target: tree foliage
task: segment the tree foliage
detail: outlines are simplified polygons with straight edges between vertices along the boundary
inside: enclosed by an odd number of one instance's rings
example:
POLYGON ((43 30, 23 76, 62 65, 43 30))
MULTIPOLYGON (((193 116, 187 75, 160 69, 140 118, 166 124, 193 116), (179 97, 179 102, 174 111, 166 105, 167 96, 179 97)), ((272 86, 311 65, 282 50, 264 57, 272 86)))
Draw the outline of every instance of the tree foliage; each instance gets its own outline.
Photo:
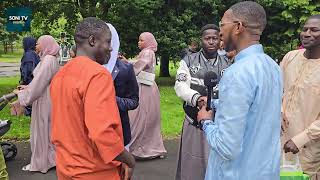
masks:
MULTIPOLYGON (((199 31, 204 24, 211 23, 218 24, 225 11, 232 5, 242 0, 54 0, 29 1, 27 0, 17 0, 15 1, 4 1, 0 6, 3 9, 10 7, 24 6, 32 8, 33 12, 33 18, 31 34, 37 37, 43 34, 50 34, 57 38, 61 32, 66 32, 72 36, 76 25, 83 17, 95 16, 113 24, 118 31, 121 41, 121 51, 125 52, 132 57, 138 53, 137 43, 139 34, 145 31, 153 32, 159 44, 157 55, 161 56, 161 61, 163 66, 161 69, 163 76, 169 76, 168 65, 169 59, 175 61, 179 60, 178 56, 181 49, 187 46, 188 39, 199 39, 200 36, 199 31)), ((313 14, 319 14, 320 10, 320 3, 316 0, 255 0, 266 8, 268 23, 263 35, 261 41, 265 46, 266 51, 274 58, 281 59, 285 53, 292 49, 295 49, 299 43, 299 36, 300 28, 309 16, 313 14)), ((0 32, 0 40, 5 40, 8 36, 1 27, 0 32)), ((0 14, 0 25, 2 25, 4 16, 2 11, 0 14)))

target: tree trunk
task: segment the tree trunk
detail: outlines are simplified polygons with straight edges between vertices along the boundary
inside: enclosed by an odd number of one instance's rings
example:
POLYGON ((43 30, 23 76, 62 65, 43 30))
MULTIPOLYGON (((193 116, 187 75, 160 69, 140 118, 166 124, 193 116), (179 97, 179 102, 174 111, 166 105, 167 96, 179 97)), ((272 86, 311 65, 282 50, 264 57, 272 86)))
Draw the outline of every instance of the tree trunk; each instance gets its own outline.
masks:
POLYGON ((13 53, 13 42, 10 43, 11 47, 11 53, 13 53))
POLYGON ((3 42, 4 48, 4 54, 7 54, 8 50, 7 43, 6 41, 3 42))
POLYGON ((170 77, 169 70, 169 56, 167 55, 163 55, 161 56, 160 65, 160 75, 158 76, 163 77, 170 77))

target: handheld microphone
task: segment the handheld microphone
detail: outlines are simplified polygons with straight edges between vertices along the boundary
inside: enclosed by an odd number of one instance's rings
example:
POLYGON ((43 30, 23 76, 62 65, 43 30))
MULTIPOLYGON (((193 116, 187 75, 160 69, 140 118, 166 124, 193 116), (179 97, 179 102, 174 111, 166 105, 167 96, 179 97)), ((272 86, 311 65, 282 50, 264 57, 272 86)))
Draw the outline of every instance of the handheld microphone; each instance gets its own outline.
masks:
POLYGON ((214 88, 218 83, 218 78, 216 73, 212 71, 210 71, 206 73, 204 79, 204 83, 206 87, 207 85, 207 105, 206 109, 207 111, 212 110, 211 105, 211 98, 213 86, 214 88))

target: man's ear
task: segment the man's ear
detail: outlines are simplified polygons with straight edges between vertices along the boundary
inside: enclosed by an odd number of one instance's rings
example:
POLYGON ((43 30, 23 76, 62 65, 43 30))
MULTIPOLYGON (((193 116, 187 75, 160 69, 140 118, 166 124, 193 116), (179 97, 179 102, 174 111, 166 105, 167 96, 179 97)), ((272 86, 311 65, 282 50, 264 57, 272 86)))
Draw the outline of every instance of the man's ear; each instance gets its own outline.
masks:
POLYGON ((245 31, 245 27, 242 22, 238 22, 237 27, 235 33, 238 34, 239 34, 245 31))
POLYGON ((89 44, 92 48, 95 44, 97 42, 95 41, 95 37, 92 35, 90 35, 88 39, 89 44))

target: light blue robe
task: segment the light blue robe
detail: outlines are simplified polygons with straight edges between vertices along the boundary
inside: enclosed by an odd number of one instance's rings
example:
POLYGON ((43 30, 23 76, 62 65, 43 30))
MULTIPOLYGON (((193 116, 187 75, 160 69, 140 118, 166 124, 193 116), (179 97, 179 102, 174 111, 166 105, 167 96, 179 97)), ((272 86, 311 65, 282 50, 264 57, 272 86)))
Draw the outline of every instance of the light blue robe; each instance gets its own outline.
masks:
POLYGON ((280 156, 281 152, 280 133, 280 128, 281 124, 280 120, 281 102, 283 89, 282 76, 279 66, 268 56, 263 51, 262 45, 258 44, 249 47, 241 51, 235 58, 235 63, 226 70, 219 84, 219 101, 216 101, 215 105, 217 109, 214 122, 206 120, 204 126, 204 131, 210 147, 210 152, 205 180, 278 180, 280 172, 280 156))

